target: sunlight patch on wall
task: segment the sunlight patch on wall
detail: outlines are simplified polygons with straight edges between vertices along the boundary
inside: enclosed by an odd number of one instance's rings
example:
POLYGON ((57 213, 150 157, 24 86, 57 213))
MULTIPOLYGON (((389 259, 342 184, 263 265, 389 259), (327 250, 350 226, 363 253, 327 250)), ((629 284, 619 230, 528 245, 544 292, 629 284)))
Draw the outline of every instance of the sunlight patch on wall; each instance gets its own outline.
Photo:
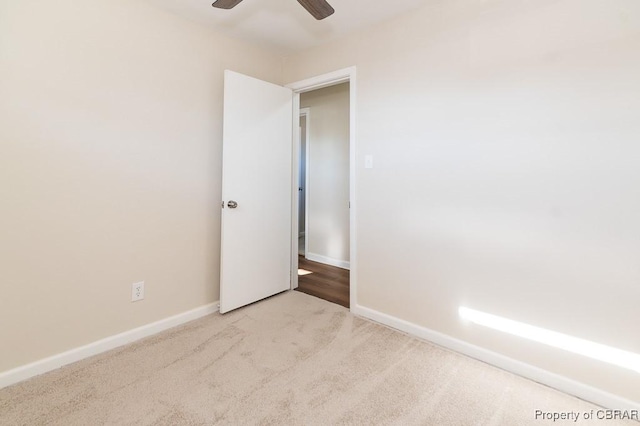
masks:
POLYGON ((583 339, 519 322, 468 308, 459 306, 459 313, 460 317, 477 324, 554 347, 631 370, 640 373, 640 355, 583 339))

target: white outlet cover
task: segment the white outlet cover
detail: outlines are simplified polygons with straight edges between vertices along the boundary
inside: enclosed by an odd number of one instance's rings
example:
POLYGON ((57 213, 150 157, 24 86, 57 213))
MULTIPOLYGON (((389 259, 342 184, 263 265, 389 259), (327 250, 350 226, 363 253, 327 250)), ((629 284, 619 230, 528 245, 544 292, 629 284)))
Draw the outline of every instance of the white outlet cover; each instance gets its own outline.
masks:
POLYGON ((140 282, 136 283, 132 283, 132 294, 131 301, 133 302, 141 300, 145 299, 144 298, 144 282, 140 282))

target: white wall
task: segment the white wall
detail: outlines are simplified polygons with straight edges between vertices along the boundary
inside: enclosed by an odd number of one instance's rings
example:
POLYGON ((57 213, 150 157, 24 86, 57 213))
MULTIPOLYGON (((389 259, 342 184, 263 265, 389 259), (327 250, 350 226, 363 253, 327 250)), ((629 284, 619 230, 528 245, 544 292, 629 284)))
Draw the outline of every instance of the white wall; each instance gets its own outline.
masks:
POLYGON ((358 304, 456 338, 635 401, 640 401, 639 373, 468 324, 458 318, 458 307, 463 305, 640 354, 640 243, 640 143, 640 2, 629 0, 450 1, 431 1, 423 9, 328 45, 316 48, 285 60, 285 82, 293 82, 349 66, 357 65, 357 226, 358 304), (374 169, 364 169, 364 154, 374 154, 374 169))
POLYGON ((310 109, 308 150, 309 148, 309 182, 307 183, 308 211, 307 257, 313 260, 334 262, 333 264, 347 266, 349 261, 349 83, 341 84, 300 94, 300 107, 310 109))
POLYGON ((281 60, 275 55, 220 36, 208 30, 142 3, 125 0, 97 1, 51 1, 4 0, 0 2, 0 348, 0 372, 218 300, 222 110, 223 69, 228 68, 274 82, 281 82, 281 60), (131 304, 131 282, 146 281, 146 300, 131 304))

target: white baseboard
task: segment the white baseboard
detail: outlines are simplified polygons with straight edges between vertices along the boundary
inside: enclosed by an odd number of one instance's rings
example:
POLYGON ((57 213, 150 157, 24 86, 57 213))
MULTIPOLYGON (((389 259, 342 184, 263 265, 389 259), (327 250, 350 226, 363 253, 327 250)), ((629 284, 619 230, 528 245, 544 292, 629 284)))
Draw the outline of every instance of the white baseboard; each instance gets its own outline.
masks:
POLYGON ((192 310, 179 314, 139 327, 94 342, 35 362, 0 373, 0 389, 7 386, 17 383, 38 375, 57 369, 63 366, 107 351, 158 333, 199 318, 219 311, 219 303, 215 302, 192 310))
POLYGON ((640 403, 629 400, 568 378, 516 360, 480 347, 471 344, 444 334, 360 305, 351 306, 351 313, 366 318, 452 350, 545 385, 609 409, 634 410, 640 410, 640 403))
POLYGON ((350 263, 351 262, 332 258, 313 253, 308 252, 306 256, 307 259, 312 261, 329 265, 338 267, 340 268, 350 270, 350 263))

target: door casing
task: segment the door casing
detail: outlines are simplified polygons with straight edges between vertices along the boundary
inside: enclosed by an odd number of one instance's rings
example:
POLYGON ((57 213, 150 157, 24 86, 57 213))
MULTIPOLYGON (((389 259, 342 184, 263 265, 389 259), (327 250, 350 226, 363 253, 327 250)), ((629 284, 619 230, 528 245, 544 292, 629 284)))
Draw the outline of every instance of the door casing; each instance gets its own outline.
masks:
POLYGON ((300 94, 306 92, 342 83, 349 82, 349 150, 350 154, 349 167, 349 195, 350 211, 349 215, 350 263, 350 309, 352 313, 357 305, 357 246, 356 211, 357 205, 356 186, 356 67, 353 66, 289 84, 285 86, 293 90, 293 112, 292 183, 291 192, 292 196, 291 261, 291 290, 298 287, 297 267, 298 263, 298 235, 299 223, 298 214, 299 193, 298 189, 300 185, 298 176, 299 162, 300 135, 299 131, 300 121, 300 94))

